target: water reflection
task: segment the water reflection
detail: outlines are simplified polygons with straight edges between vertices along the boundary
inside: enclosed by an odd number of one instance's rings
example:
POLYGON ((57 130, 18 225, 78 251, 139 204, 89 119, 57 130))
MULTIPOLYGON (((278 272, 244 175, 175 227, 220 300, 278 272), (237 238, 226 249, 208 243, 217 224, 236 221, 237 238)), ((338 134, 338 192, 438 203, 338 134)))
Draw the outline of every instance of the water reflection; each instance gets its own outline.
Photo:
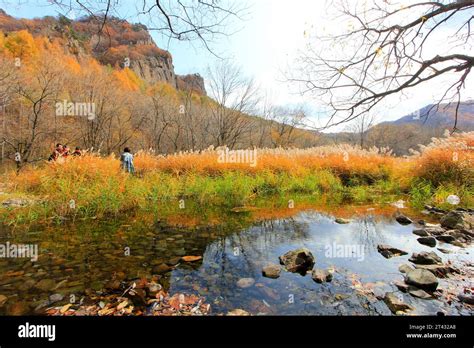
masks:
MULTIPOLYGON (((402 226, 390 218, 373 214, 358 216, 349 224, 341 225, 334 223, 334 216, 307 210, 290 218, 261 221, 257 223, 239 222, 234 219, 223 225, 177 228, 158 223, 151 227, 145 223, 126 225, 119 221, 91 224, 85 222, 72 226, 49 229, 30 229, 23 231, 0 230, 0 242, 39 243, 40 255, 38 262, 19 259, 0 259, 0 293, 8 298, 6 304, 0 307, 0 314, 43 313, 45 299, 52 294, 74 295, 79 298, 87 293, 113 290, 117 282, 158 276, 160 283, 172 293, 179 292, 198 293, 206 297, 216 315, 237 308, 242 308, 254 314, 300 314, 304 315, 391 314, 384 304, 357 291, 354 282, 374 283, 384 291, 396 291, 391 281, 403 279, 397 267, 407 261, 410 255, 386 260, 377 251, 377 244, 387 244, 410 252, 431 251, 429 247, 419 244, 412 232, 414 226, 402 226), (278 263, 278 257, 288 251, 300 247, 309 248, 316 258, 316 268, 335 270, 333 282, 319 285, 308 276, 283 272, 278 279, 262 278, 261 269, 266 263, 278 263), (361 246, 363 252, 340 256, 326 252, 335 246, 361 246), (202 260, 190 263, 182 262, 180 258, 186 255, 203 256, 202 260), (241 278, 253 278, 253 284, 245 289, 236 285, 241 278)), ((409 298, 420 314, 434 314, 439 308, 456 315, 456 309, 437 301, 426 301, 409 298)), ((465 254, 442 255, 444 260, 472 259, 472 252, 465 254)))

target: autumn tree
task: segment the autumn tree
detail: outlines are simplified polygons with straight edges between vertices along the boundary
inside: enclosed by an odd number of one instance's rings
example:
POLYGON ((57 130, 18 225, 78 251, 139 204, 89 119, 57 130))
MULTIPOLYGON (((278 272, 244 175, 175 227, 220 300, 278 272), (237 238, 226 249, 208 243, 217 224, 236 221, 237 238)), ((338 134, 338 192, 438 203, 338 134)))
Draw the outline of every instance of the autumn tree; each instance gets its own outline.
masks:
POLYGON ((472 52, 473 41, 471 32, 474 4, 474 0, 440 1, 421 1, 400 3, 388 0, 379 0, 358 2, 345 0, 332 1, 329 7, 333 20, 329 34, 319 31, 315 33, 308 29, 306 34, 309 38, 308 46, 300 55, 298 61, 299 70, 291 73, 289 79, 301 85, 301 92, 311 94, 327 106, 329 115, 325 128, 348 122, 360 117, 372 110, 382 102, 394 97, 399 97, 417 87, 428 88, 432 82, 443 82, 444 90, 439 92, 438 101, 422 117, 428 117, 430 112, 445 102, 456 103, 456 120, 452 126, 453 130, 457 130, 457 116, 459 104, 463 95, 463 89, 471 75, 474 59, 472 52))

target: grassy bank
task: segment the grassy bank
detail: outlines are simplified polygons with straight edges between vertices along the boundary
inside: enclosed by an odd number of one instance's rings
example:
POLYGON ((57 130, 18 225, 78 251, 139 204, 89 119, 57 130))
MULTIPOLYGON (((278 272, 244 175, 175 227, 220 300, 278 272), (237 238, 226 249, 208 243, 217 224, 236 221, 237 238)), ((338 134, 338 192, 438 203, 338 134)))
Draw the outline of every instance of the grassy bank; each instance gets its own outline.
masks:
POLYGON ((268 197, 292 199, 297 203, 299 197, 309 197, 313 200, 332 204, 353 203, 389 202, 402 197, 417 209, 426 204, 449 206, 445 199, 451 194, 461 197, 461 206, 470 207, 474 206, 474 133, 466 133, 437 141, 406 158, 393 157, 389 152, 376 149, 368 151, 346 146, 324 147, 301 150, 263 149, 257 151, 256 165, 252 167, 247 163, 218 163, 219 151, 209 150, 199 153, 185 153, 168 156, 159 156, 149 153, 138 153, 135 162, 137 173, 133 176, 123 173, 116 158, 90 155, 58 163, 27 167, 18 174, 12 172, 7 174, 1 202, 11 198, 25 198, 34 203, 22 208, 0 208, 0 216, 3 222, 15 223, 47 220, 64 217, 106 217, 138 210, 164 213, 168 210, 186 208, 191 204, 207 207, 217 206, 231 209, 237 207, 254 205, 268 197))

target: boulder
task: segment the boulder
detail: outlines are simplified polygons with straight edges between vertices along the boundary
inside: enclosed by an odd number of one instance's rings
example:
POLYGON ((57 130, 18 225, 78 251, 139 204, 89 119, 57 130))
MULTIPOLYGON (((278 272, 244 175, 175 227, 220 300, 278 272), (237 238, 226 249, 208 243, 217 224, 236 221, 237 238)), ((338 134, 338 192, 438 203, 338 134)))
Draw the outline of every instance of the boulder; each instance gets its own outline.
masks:
POLYGON ((414 309, 410 306, 411 305, 406 304, 401 298, 394 293, 387 293, 384 298, 384 301, 389 309, 393 312, 391 313, 396 313, 400 311, 403 312, 414 309))
POLYGON ((153 268, 153 273, 160 275, 168 272, 172 270, 173 268, 164 263, 163 263, 159 265, 158 265, 153 268))
POLYGON ((421 252, 419 253, 413 253, 411 259, 410 257, 409 261, 420 265, 427 265, 440 264, 442 263, 442 259, 434 252, 421 252))
POLYGON ((460 211, 452 211, 447 214, 441 218, 441 226, 445 228, 452 229, 463 229, 470 230, 474 228, 474 216, 468 212, 460 211))
POLYGON ((397 281, 399 280, 395 281, 394 280, 394 285, 401 291, 405 293, 408 291, 409 285, 408 285, 405 283, 401 281, 397 281))
POLYGON ((377 248, 378 252, 388 259, 389 258, 397 256, 407 255, 408 253, 399 249, 392 247, 388 245, 381 244, 377 246, 377 248))
POLYGON ((286 269, 290 272, 296 273, 297 272, 305 275, 307 271, 312 269, 315 263, 314 257, 308 249, 304 248, 300 248, 292 251, 290 251, 279 257, 280 263, 285 266, 286 269))
POLYGON ((395 220, 402 225, 408 225, 413 223, 413 221, 411 219, 404 215, 400 213, 397 213, 395 216, 395 220))
POLYGON ((416 229, 415 231, 414 229, 412 233, 421 237, 426 237, 431 235, 427 232, 427 230, 425 229, 416 229))
POLYGON ((329 271, 325 270, 316 269, 312 271, 312 278, 315 282, 319 283, 330 282, 332 279, 332 275, 329 271))
POLYGON ((265 277, 275 279, 280 277, 281 269, 282 268, 278 265, 274 264, 270 264, 262 268, 262 275, 265 277))
POLYGON ((421 269, 415 269, 407 274, 405 281, 407 284, 412 285, 416 287, 430 292, 435 291, 438 285, 438 281, 434 274, 427 270, 421 269))
POLYGON ((455 241, 456 239, 451 235, 441 235, 436 237, 437 240, 446 243, 451 243, 455 241))
POLYGON ((430 247, 435 247, 437 242, 436 243, 436 239, 433 237, 421 237, 416 240, 421 244, 426 245, 430 247))
POLYGON ((338 224, 349 224, 351 221, 348 219, 340 218, 336 218, 335 221, 338 224))

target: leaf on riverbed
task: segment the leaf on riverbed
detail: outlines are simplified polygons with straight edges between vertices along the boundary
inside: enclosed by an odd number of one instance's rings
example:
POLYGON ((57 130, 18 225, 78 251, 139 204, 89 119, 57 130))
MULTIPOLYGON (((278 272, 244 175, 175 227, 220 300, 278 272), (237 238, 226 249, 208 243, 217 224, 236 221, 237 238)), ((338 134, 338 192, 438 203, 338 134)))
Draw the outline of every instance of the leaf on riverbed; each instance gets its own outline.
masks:
POLYGON ((202 256, 183 256, 182 259, 185 262, 194 262, 202 259, 202 256))
POLYGON ((117 306, 117 310, 121 310, 127 306, 128 304, 128 300, 126 300, 122 302, 117 306))
POLYGON ((60 310, 60 313, 63 314, 67 312, 72 305, 73 304, 68 304, 64 305, 60 310))

